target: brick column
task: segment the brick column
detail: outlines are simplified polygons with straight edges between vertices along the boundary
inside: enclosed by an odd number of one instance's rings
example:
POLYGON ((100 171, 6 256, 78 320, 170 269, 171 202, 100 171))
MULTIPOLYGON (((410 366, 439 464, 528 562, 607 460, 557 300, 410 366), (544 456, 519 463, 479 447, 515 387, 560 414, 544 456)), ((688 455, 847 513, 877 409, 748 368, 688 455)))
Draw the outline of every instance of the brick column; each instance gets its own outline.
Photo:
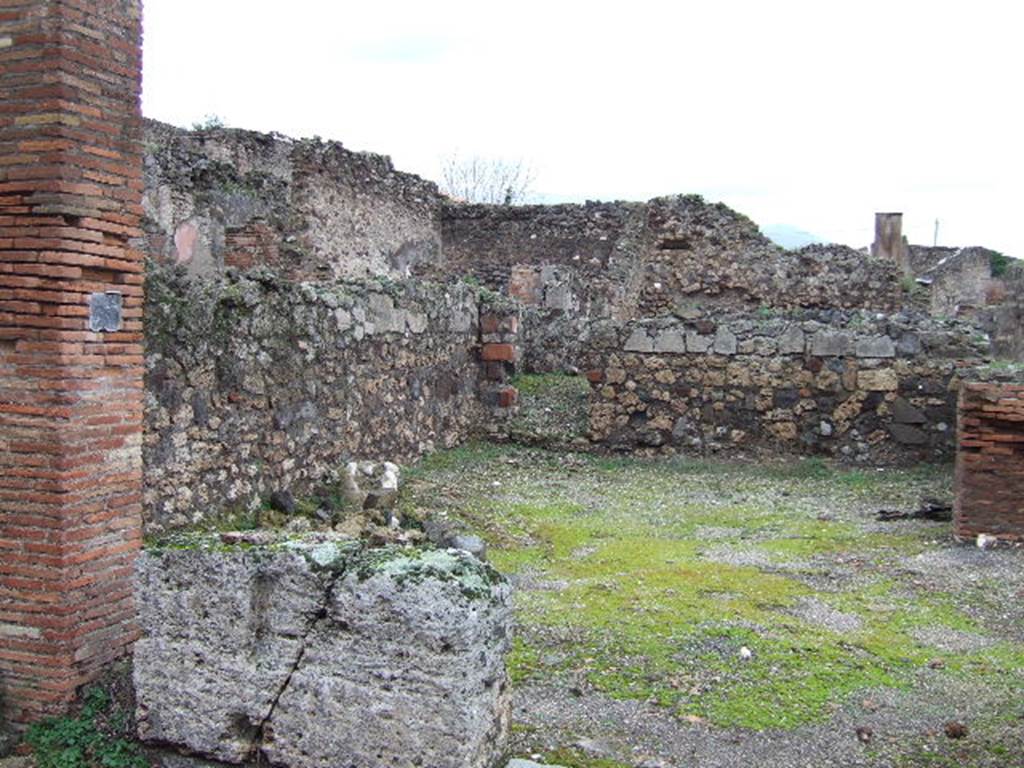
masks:
POLYGON ((1024 383, 982 382, 965 382, 961 387, 958 406, 958 445, 955 475, 954 533, 960 540, 969 540, 984 534, 1011 541, 1024 541, 1024 383))
POLYGON ((483 381, 481 393, 485 405, 491 409, 492 415, 499 417, 508 416, 518 404, 518 390, 508 382, 514 376, 519 358, 518 339, 519 313, 517 305, 504 306, 482 306, 480 312, 481 361, 483 368, 483 381))
POLYGON ((124 653, 135 636, 130 570, 141 540, 142 314, 143 260, 128 242, 138 236, 142 185, 140 152, 141 0, 0 0, 0 682, 9 720, 21 723, 61 710, 104 665, 124 653), (121 322, 114 309, 122 301, 121 322))
POLYGON ((875 238, 871 248, 872 256, 895 262, 900 268, 905 276, 913 276, 909 258, 909 250, 906 239, 902 234, 902 213, 876 213, 875 224, 875 238))

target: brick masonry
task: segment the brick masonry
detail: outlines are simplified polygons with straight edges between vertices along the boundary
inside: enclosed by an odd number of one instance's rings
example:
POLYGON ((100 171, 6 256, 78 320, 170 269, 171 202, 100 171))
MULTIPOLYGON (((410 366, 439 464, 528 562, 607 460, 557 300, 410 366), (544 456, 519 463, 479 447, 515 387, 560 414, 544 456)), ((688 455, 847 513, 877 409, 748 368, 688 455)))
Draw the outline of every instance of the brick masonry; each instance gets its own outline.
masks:
POLYGON ((129 575, 141 538, 142 325, 143 257, 130 243, 139 236, 142 183, 140 146, 141 0, 1 0, 0 5, 0 439, 0 682, 9 720, 20 724, 63 709, 104 665, 124 653, 136 634, 129 575), (90 332, 89 295, 114 291, 123 296, 123 322, 119 331, 90 332))
MULTIPOLYGON (((499 420, 511 414, 518 404, 518 390, 509 382, 516 373, 519 359, 519 310, 516 304, 503 302, 497 305, 483 306, 480 311, 480 335, 483 382, 481 388, 481 397, 493 417, 499 420)), ((493 423, 487 427, 494 427, 493 423)))
POLYGON ((970 382, 962 385, 958 402, 959 424, 956 468, 955 535, 962 539, 972 539, 981 534, 994 535, 1005 540, 1024 541, 1024 383, 970 382))

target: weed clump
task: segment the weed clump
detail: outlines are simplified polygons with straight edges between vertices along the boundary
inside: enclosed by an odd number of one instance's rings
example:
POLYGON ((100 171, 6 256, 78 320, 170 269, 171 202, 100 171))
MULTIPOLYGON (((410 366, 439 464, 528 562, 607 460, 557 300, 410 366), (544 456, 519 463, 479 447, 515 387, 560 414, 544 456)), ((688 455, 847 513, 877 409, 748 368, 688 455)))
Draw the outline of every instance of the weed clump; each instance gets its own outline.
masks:
POLYGON ((103 687, 94 687, 87 690, 80 711, 75 715, 51 718, 30 727, 26 735, 26 741, 32 750, 37 768, 147 768, 149 764, 142 755, 137 743, 130 738, 130 716, 126 710, 114 704, 110 695, 103 687))

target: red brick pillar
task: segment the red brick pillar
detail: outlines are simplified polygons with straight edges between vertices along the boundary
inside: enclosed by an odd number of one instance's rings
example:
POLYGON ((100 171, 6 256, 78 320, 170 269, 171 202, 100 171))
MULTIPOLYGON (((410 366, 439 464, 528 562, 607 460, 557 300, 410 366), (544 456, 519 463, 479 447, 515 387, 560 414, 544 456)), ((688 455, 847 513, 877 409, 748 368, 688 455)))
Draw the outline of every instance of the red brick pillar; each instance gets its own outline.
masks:
POLYGON ((143 256, 128 244, 138 232, 142 184, 140 142, 141 0, 0 0, 0 682, 9 720, 23 723, 63 708, 104 665, 124 653, 135 636, 130 569, 141 539, 142 330, 143 256))
POLYGON ((954 533, 960 540, 969 540, 983 534, 1010 541, 1024 541, 1024 383, 969 381, 961 386, 958 405, 958 443, 955 477, 954 533))
POLYGON ((482 395, 485 405, 489 407, 494 415, 499 417, 509 415, 518 403, 518 391, 509 382, 516 372, 519 355, 518 341, 519 313, 517 305, 501 306, 481 306, 480 315, 481 360, 483 367, 482 395))

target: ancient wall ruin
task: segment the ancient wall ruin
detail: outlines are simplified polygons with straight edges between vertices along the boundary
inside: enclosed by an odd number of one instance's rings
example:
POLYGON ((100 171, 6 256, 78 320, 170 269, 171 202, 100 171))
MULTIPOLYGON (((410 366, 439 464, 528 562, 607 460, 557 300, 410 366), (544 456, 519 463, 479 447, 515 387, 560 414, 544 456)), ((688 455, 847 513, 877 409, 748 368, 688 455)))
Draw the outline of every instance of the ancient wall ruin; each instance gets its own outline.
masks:
POLYGON ((217 128, 186 131, 150 121, 146 125, 145 250, 157 261, 185 266, 192 275, 212 275, 229 268, 268 267, 293 280, 317 280, 382 275, 398 280, 411 275, 440 282, 472 278, 527 305, 591 317, 634 318, 676 313, 694 308, 868 308, 892 311, 901 301, 899 270, 893 264, 842 246, 814 246, 787 252, 764 237, 752 221, 721 204, 710 204, 694 195, 660 198, 644 203, 612 202, 546 206, 463 205, 443 198, 433 184, 394 170, 387 157, 345 150, 340 144, 217 128))
MULTIPOLYGON (((130 583, 145 516, 152 531, 187 525, 234 506, 252 507, 274 489, 311 489, 355 455, 402 460, 468 438, 492 415, 485 407, 512 408, 515 392, 491 364, 533 360, 538 369, 579 364, 593 380, 592 436, 600 446, 701 450, 766 442, 796 449, 882 458, 896 444, 924 458, 947 454, 958 369, 989 351, 969 328, 895 314, 902 302, 897 267, 836 245, 785 252, 766 241, 749 219, 690 197, 580 206, 484 208, 446 203, 431 183, 395 171, 387 158, 346 151, 339 144, 214 129, 190 133, 151 123, 146 130, 144 176, 139 121, 140 5, 137 0, 14 0, 0 12, 0 80, 6 97, 0 123, 0 564, 0 718, 23 724, 63 708, 138 636, 130 583), (478 322, 486 293, 457 280, 472 277, 528 306, 521 327, 510 310, 494 327, 478 322), (146 352, 142 347, 144 255, 149 255, 146 352), (799 308, 833 314, 770 316, 799 308), (842 314, 844 308, 887 314, 842 314)), ((351 589, 328 593, 307 613, 312 653, 286 664, 275 706, 287 739, 262 741, 272 711, 230 712, 217 726, 238 740, 237 763, 259 750, 272 762, 346 762, 360 737, 371 760, 397 741, 390 729, 365 730, 360 705, 373 693, 393 704, 398 699, 361 665, 372 647, 382 670, 409 663, 409 635, 425 640, 416 673, 453 689, 438 719, 446 747, 432 763, 490 763, 508 720, 501 656, 507 643, 507 593, 502 583, 479 583, 481 566, 448 554, 461 579, 439 585, 455 610, 435 627, 425 580, 405 594, 407 622, 394 621, 393 587, 410 572, 341 567, 351 589), (349 729, 312 747, 305 724, 324 713, 299 664, 327 658, 353 663, 336 676, 361 692, 330 715, 349 729), (469 604, 477 590, 493 601, 493 622, 469 604), (474 672, 469 690, 463 665, 446 678, 453 648, 474 672), (470 693, 485 703, 481 710, 460 709, 470 693), (379 613, 364 611, 368 593, 379 613)), ((1019 536, 1019 387, 964 390, 957 530, 1019 536)), ((179 636, 226 627, 244 632, 246 651, 266 639, 266 592, 256 583, 246 603, 255 622, 237 626, 230 601, 204 626, 186 612, 179 636)), ((438 699, 428 684, 399 723, 399 736, 416 735, 407 724, 438 699)), ((202 580, 210 574, 181 554, 181 576, 202 580)), ((221 690, 237 693, 230 646, 221 690)), ((159 657, 149 671, 156 678, 175 667, 159 657)), ((216 732, 210 751, 232 746, 216 732)), ((172 659, 191 668, 185 646, 172 659)))
POLYGON ((646 202, 518 207, 467 205, 444 200, 431 183, 394 171, 386 157, 349 152, 337 144, 220 128, 189 132, 150 122, 146 132, 145 246, 151 254, 147 366, 146 509, 151 530, 187 525, 225 508, 251 508, 277 489, 308 492, 351 458, 410 459, 427 450, 496 431, 517 400, 509 372, 587 370, 594 379, 591 432, 596 445, 706 451, 733 445, 774 444, 798 451, 877 459, 949 455, 952 445, 956 369, 987 354, 984 338, 956 324, 944 326, 919 313, 896 313, 909 299, 899 265, 841 246, 813 246, 789 252, 769 242, 748 218, 693 195, 646 202), (504 307, 486 315, 493 328, 479 326, 481 307, 504 307))
POLYGON ((589 316, 628 319, 678 313, 700 308, 868 308, 889 311, 900 305, 900 274, 894 265, 843 246, 812 246, 796 251, 784 250, 764 237, 752 221, 721 204, 710 204, 693 195, 652 199, 647 203, 592 203, 577 205, 507 207, 446 205, 442 220, 443 261, 438 265, 422 265, 421 274, 471 274, 491 288, 512 295, 528 306, 589 316))
POLYGON ((667 447, 700 452, 770 444, 790 450, 873 460, 905 460, 951 456, 954 446, 958 369, 983 352, 987 344, 967 324, 939 323, 873 314, 806 311, 772 316, 729 315, 693 320, 666 319, 592 325, 578 361, 595 388, 591 408, 591 439, 617 449, 667 447))
POLYGON ((148 276, 145 445, 147 530, 153 531, 193 524, 227 510, 253 509, 276 490, 309 494, 355 457, 404 461, 466 439, 480 422, 477 290, 454 283, 445 286, 403 281, 415 263, 440 259, 440 196, 434 184, 394 170, 387 157, 345 150, 339 143, 214 128, 190 132, 149 121, 145 127, 144 247, 152 258, 148 276))
POLYGON ((946 317, 978 317, 987 306, 1000 303, 1004 300, 1006 293, 1005 283, 993 274, 993 259, 999 255, 988 249, 980 247, 957 248, 910 246, 911 261, 917 281, 928 291, 930 312, 935 316, 946 317))
POLYGON ((189 132, 149 120, 145 125, 144 251, 157 262, 184 266, 191 275, 210 276, 229 268, 270 267, 292 280, 317 280, 374 276, 404 277, 419 261, 437 261, 440 253, 439 221, 442 202, 435 184, 394 170, 388 157, 349 151, 338 143, 316 139, 294 140, 280 135, 216 128, 189 132))
POLYGON ((267 271, 229 278, 188 279, 179 269, 151 268, 147 284, 146 429, 145 443, 147 529, 153 531, 193 524, 226 509, 252 509, 278 489, 308 494, 320 483, 336 480, 336 474, 352 457, 402 461, 464 441, 480 422, 477 291, 466 285, 397 284, 386 281, 295 283, 267 271))
POLYGON ((992 324, 993 352, 998 358, 1020 361, 1024 361, 1024 278, 1024 270, 1020 270, 1005 301, 992 311, 992 324))

